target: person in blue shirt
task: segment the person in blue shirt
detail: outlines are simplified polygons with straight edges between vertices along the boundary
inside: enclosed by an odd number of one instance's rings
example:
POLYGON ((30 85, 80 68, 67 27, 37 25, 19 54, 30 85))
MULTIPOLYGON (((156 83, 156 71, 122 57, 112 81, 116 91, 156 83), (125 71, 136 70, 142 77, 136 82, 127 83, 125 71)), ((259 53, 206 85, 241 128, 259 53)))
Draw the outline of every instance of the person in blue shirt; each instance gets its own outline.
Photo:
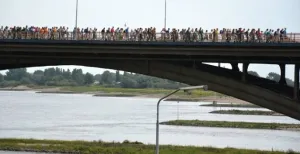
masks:
POLYGON ((286 28, 284 28, 283 33, 284 37, 287 37, 287 32, 286 28))
POLYGON ((128 26, 125 30, 125 39, 126 41, 129 40, 129 28, 128 26))

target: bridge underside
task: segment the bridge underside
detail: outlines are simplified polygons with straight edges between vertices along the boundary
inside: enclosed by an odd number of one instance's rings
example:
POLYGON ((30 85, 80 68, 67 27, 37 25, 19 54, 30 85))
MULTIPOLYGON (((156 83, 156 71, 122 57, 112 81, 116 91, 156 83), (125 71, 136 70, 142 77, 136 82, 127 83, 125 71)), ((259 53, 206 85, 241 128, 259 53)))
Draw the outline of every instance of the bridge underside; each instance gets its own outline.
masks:
MULTIPOLYGON (((243 66, 243 71, 239 71, 237 64, 232 64, 233 68, 232 70, 204 64, 202 62, 190 61, 183 61, 179 62, 169 61, 147 60, 131 60, 121 59, 117 60, 111 59, 95 59, 83 60, 79 58, 69 58, 65 59, 59 58, 27 57, 12 58, 8 57, 1 59, 0 64, 0 69, 8 69, 26 67, 42 66, 61 65, 78 65, 113 69, 120 70, 153 76, 172 80, 192 85, 197 85, 204 84, 208 85, 209 89, 218 92, 244 100, 263 107, 267 108, 294 118, 300 121, 300 105, 298 98, 299 88, 288 87, 283 80, 279 83, 270 80, 257 77, 247 74, 247 70, 248 64, 243 66)), ((295 67, 299 70, 299 66, 295 67)), ((299 87, 299 84, 295 85, 299 87)))

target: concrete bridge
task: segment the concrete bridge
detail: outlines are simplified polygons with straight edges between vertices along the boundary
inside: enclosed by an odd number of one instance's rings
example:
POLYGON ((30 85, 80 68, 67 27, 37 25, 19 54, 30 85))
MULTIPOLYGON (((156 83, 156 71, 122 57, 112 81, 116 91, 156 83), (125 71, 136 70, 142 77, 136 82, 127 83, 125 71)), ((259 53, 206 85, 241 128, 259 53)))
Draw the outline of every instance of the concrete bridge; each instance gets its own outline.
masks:
POLYGON ((94 41, 44 40, 0 40, 0 70, 25 67, 57 65, 78 65, 105 68, 128 71, 172 80, 192 85, 207 84, 211 90, 235 97, 289 116, 300 121, 299 81, 300 53, 300 43, 218 43, 200 42, 196 43, 172 42, 130 42, 120 41, 116 42, 94 41), (249 65, 254 63, 265 64, 278 64, 281 71, 281 80, 277 82, 255 76, 249 75, 247 70, 249 65), (295 71, 294 78, 295 84, 292 88, 286 84, 285 75, 285 64, 291 64, 295 65, 295 71), (222 68, 205 64, 202 62, 212 62, 231 63, 232 69, 222 68), (242 70, 239 69, 238 64, 242 64, 242 70))

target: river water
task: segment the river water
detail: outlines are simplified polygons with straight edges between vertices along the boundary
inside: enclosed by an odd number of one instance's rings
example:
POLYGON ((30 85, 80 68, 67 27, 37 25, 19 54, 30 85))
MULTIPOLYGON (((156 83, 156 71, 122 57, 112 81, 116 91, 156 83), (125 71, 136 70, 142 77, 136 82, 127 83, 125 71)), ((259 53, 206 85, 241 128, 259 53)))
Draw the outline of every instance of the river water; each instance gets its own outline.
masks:
MULTIPOLYGON (((76 140, 85 140, 122 141, 126 140, 155 144, 155 137, 156 103, 158 99, 135 98, 92 97, 91 95, 65 94, 37 94, 33 92, 12 92, 0 91, 0 138, 24 138, 47 139, 76 140)), ((190 127, 170 126, 160 125, 160 144, 188 145, 245 148, 249 149, 274 150, 286 150, 291 149, 296 151, 300 151, 300 132, 293 131, 273 130, 240 129, 224 128, 196 127, 190 127)), ((289 123, 296 123, 300 124, 300 122, 291 118, 283 116, 255 116, 211 114, 207 113, 220 108, 198 106, 201 103, 189 102, 162 102, 160 113, 160 121, 180 119, 219 120, 233 121, 266 122, 289 123)))

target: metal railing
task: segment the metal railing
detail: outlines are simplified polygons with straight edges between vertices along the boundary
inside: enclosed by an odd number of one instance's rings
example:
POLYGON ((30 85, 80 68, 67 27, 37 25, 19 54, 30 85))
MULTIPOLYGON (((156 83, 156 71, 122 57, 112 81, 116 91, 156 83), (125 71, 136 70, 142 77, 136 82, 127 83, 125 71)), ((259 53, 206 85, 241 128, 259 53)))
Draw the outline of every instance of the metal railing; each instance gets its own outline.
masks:
POLYGON ((179 33, 157 33, 153 34, 149 33, 139 33, 131 32, 127 33, 119 32, 112 33, 102 32, 93 32, 87 33, 77 32, 22 32, 0 31, 0 39, 26 39, 49 40, 90 40, 113 41, 154 41, 177 42, 247 42, 254 43, 252 42, 267 43, 271 42, 288 43, 300 43, 300 33, 289 33, 284 36, 282 35, 272 36, 274 35, 258 35, 254 34, 250 35, 242 34, 234 34, 230 33, 226 34, 219 34, 217 35, 213 33, 183 33, 185 34, 179 33))

